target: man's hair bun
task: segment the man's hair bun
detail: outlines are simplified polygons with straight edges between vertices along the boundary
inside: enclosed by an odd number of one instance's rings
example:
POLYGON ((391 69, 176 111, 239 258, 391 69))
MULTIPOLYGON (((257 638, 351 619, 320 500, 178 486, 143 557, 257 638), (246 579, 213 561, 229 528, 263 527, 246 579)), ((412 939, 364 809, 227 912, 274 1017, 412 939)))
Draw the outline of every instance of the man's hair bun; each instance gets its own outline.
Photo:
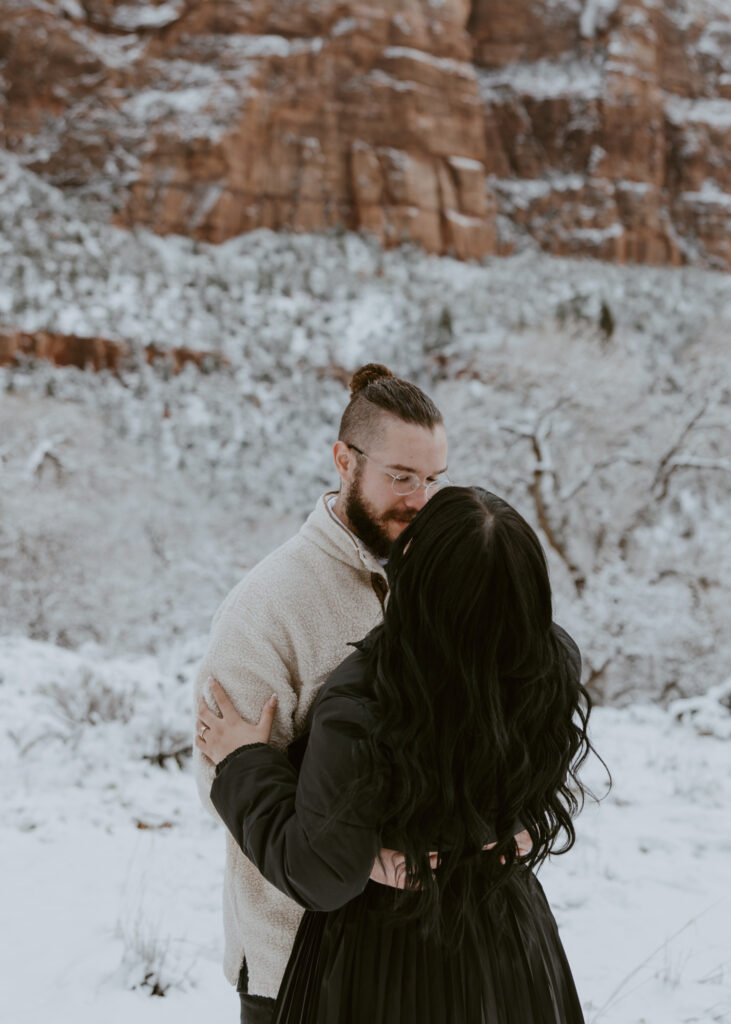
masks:
POLYGON ((356 370, 350 381, 350 391, 351 399, 353 398, 370 384, 378 380, 388 378, 392 378, 395 376, 384 364, 368 363, 356 370))
POLYGON ((349 445, 357 445, 367 450, 374 439, 379 439, 382 433, 385 413, 402 421, 432 430, 443 423, 442 415, 434 403, 417 385, 396 376, 384 364, 368 363, 356 370, 350 380, 351 397, 341 419, 338 439, 349 445))

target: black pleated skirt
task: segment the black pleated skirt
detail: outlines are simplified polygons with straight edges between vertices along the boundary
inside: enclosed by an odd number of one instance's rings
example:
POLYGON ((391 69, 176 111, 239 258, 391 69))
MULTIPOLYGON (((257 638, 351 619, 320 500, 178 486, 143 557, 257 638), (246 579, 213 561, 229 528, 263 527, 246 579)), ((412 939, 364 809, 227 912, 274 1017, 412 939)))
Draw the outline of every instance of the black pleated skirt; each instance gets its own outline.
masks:
POLYGON ((399 899, 414 899, 414 893, 403 893, 370 881, 361 895, 340 909, 328 913, 307 911, 302 920, 277 999, 274 1024, 583 1024, 583 1014, 554 919, 537 878, 526 868, 517 868, 509 882, 491 895, 476 930, 454 954, 436 940, 423 938, 417 925, 400 923, 388 913, 399 899))

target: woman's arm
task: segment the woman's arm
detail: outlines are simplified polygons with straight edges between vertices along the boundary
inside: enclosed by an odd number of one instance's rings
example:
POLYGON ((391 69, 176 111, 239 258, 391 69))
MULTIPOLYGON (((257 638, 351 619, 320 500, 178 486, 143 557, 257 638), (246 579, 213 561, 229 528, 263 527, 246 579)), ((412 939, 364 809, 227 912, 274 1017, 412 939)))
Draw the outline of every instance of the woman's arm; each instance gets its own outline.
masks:
POLYGON ((219 762, 211 790, 211 800, 239 846, 272 885, 306 908, 326 911, 342 906, 365 888, 380 844, 377 827, 363 815, 350 814, 347 818, 337 811, 343 792, 357 770, 354 738, 368 727, 360 703, 342 696, 325 697, 316 708, 309 740, 299 776, 284 754, 268 746, 263 738, 256 739, 248 722, 238 727, 238 740, 248 744, 229 751, 219 762))

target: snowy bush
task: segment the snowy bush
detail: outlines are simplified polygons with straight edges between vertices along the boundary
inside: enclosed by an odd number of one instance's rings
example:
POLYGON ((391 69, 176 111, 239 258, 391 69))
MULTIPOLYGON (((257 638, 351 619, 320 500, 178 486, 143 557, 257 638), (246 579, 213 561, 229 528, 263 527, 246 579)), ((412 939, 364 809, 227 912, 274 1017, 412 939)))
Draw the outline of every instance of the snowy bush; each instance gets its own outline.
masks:
POLYGON ((151 996, 163 997, 172 989, 188 989, 194 965, 190 957, 182 951, 182 942, 172 932, 161 892, 153 889, 158 880, 152 865, 133 858, 128 868, 120 912, 113 933, 114 937, 121 946, 120 964, 115 974, 122 987, 132 990, 144 990, 151 996))
POLYGON ((669 711, 679 721, 691 727, 700 735, 714 736, 720 739, 731 739, 731 676, 722 683, 709 689, 706 693, 695 697, 675 700, 670 706, 669 711))
POLYGON ((64 761, 64 771, 58 780, 82 785, 91 773, 115 775, 115 766, 131 762, 148 763, 154 771, 171 766, 174 772, 185 766, 192 753, 193 712, 192 707, 192 674, 203 652, 192 646, 171 648, 160 658, 111 659, 100 649, 89 648, 83 653, 69 651, 47 644, 18 640, 5 642, 0 648, 0 675, 6 681, 9 713, 5 733, 11 742, 15 758, 33 765, 40 749, 64 761), (73 749, 74 759, 67 763, 64 752, 73 749))
POLYGON ((136 688, 120 690, 98 677, 88 667, 82 667, 67 684, 52 682, 40 685, 37 691, 41 697, 46 698, 54 716, 74 730, 83 725, 95 725, 101 722, 114 722, 129 723, 134 713, 136 688))
POLYGON ((168 961, 170 950, 170 938, 161 934, 159 929, 138 912, 134 917, 118 924, 116 935, 122 942, 124 947, 121 969, 124 976, 124 984, 131 989, 146 988, 152 996, 165 996, 172 983, 172 976, 168 974, 168 961))
POLYGON ((192 756, 192 750, 191 731, 190 727, 177 730, 163 724, 157 731, 150 746, 150 751, 142 756, 152 764, 163 767, 169 762, 174 761, 178 768, 183 768, 186 760, 192 756))

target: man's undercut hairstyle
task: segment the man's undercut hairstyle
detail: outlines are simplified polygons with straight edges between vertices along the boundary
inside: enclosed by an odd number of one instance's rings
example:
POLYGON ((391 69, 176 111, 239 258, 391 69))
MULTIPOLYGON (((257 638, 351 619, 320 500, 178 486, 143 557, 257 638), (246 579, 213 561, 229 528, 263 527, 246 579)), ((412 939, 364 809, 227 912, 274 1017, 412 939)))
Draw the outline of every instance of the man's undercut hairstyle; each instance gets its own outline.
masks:
POLYGON ((348 444, 367 445, 379 437, 382 427, 383 414, 387 413, 405 422, 433 430, 436 426, 444 424, 442 414, 432 400, 417 385, 397 377, 383 364, 369 363, 356 370, 350 381, 351 399, 342 416, 338 438, 348 444))

